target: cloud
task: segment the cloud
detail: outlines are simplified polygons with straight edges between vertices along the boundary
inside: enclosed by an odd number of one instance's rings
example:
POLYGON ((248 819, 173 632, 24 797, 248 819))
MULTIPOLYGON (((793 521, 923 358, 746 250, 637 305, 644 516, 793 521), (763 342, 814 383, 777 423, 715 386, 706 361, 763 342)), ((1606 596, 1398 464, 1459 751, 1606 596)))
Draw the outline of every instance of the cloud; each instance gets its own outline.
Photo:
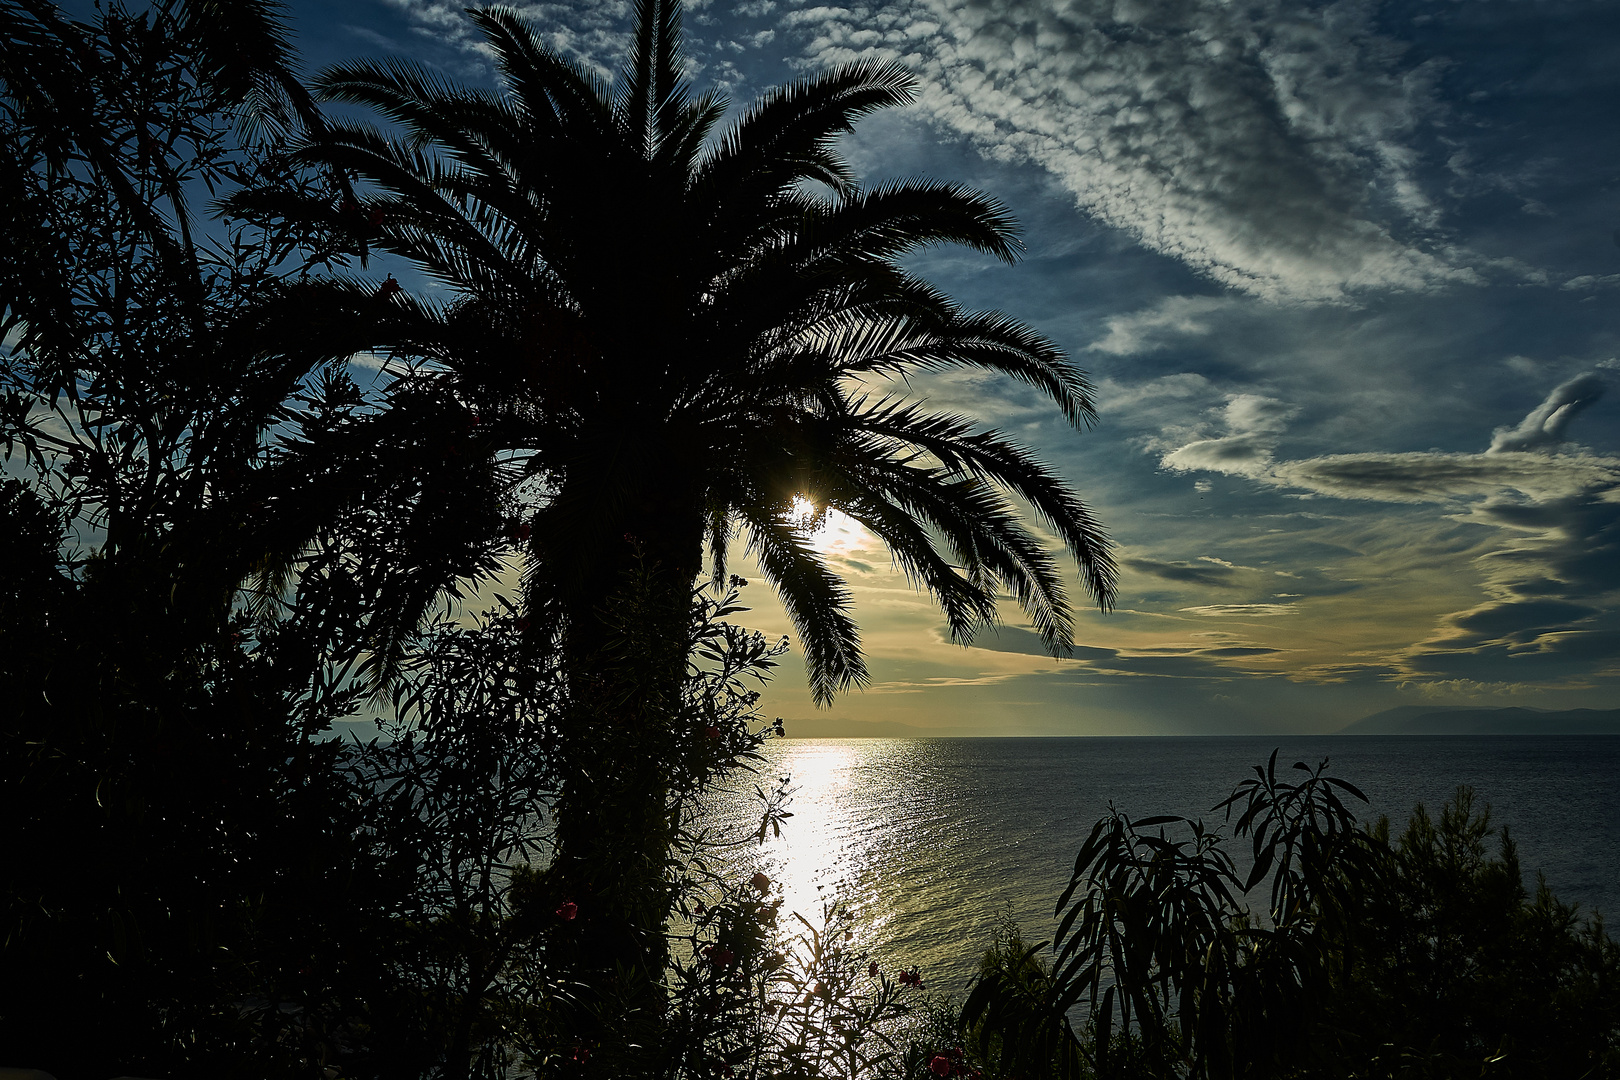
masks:
POLYGON ((1112 316, 1106 320, 1107 335, 1088 346, 1093 350, 1117 356, 1138 355, 1166 348, 1174 337, 1201 336, 1211 332, 1214 323, 1208 316, 1232 305, 1227 297, 1195 296, 1168 296, 1152 307, 1133 313, 1112 316))
POLYGON ((1189 372, 1182 372, 1137 382, 1125 382, 1105 377, 1099 381, 1096 398, 1098 410, 1106 422, 1158 433, 1143 440, 1146 450, 1161 450, 1180 445, 1200 435, 1205 429, 1202 414, 1203 404, 1218 394, 1214 385, 1204 376, 1189 372))
MULTIPOLYGON (((1589 371, 1558 386, 1517 425, 1497 428, 1488 449, 1477 453, 1358 453, 1275 462, 1267 443, 1284 414, 1273 405, 1228 405, 1229 426, 1250 429, 1221 439, 1196 441, 1163 456, 1167 469, 1223 471, 1273 486, 1326 497, 1443 506, 1447 518, 1494 529, 1500 538, 1475 560, 1485 597, 1478 605, 1443 616, 1433 634, 1390 659, 1404 674, 1449 679, 1501 681, 1506 671, 1514 682, 1532 678, 1591 677, 1593 659, 1617 659, 1612 647, 1620 632, 1612 613, 1593 602, 1620 589, 1620 459, 1581 452, 1551 452, 1566 442, 1569 423, 1604 392, 1605 379, 1589 371)), ((1235 614, 1238 606, 1182 610, 1200 614, 1235 614)))
POLYGON ((1511 637, 1521 641, 1534 639, 1542 631, 1561 628, 1573 621, 1583 620, 1599 613, 1597 609, 1587 605, 1552 599, 1536 599, 1487 604, 1449 616, 1448 623, 1468 636, 1488 640, 1511 637))
POLYGON ((1247 618, 1269 617, 1294 614, 1298 612, 1298 605, 1289 603, 1281 604, 1257 603, 1247 604, 1206 605, 1180 608, 1184 612, 1204 617, 1247 618))
POLYGON ((1224 566, 1191 566, 1148 559, 1126 558, 1124 564, 1134 570, 1165 580, 1184 583, 1220 587, 1232 587, 1236 569, 1224 566))
POLYGON ((1265 473, 1271 462, 1274 449, 1288 422, 1300 410, 1277 399, 1253 394, 1229 395, 1221 417, 1228 434, 1219 437, 1194 440, 1166 454, 1161 458, 1161 466, 1179 472, 1204 470, 1243 476, 1259 476, 1265 473))
POLYGON ((1428 451, 1424 452, 1340 454, 1273 462, 1273 451, 1297 409, 1276 399, 1257 395, 1230 395, 1221 415, 1227 435, 1191 440, 1163 454, 1160 465, 1176 472, 1204 471, 1224 473, 1332 497, 1402 503, 1447 502, 1515 493, 1531 500, 1561 499, 1614 488, 1620 481, 1620 460, 1581 453, 1546 453, 1566 440, 1565 432, 1572 420, 1603 394, 1605 379, 1587 371, 1558 386, 1516 426, 1496 428, 1490 447, 1481 453, 1428 451))
POLYGON ((1620 476, 1616 460, 1578 455, 1547 455, 1519 452, 1488 454, 1424 452, 1420 453, 1373 453, 1334 455, 1279 463, 1265 470, 1251 470, 1242 474, 1277 484, 1341 498, 1410 503, 1441 502, 1515 491, 1534 500, 1569 495, 1614 483, 1620 476))
MULTIPOLYGON (((1149 675, 1188 679, 1230 679, 1245 672, 1232 664, 1278 653, 1278 649, 1244 644, 1225 644, 1212 647, 1193 645, 1172 645, 1130 650, 1077 645, 1064 660, 1064 670, 1077 670, 1089 676, 1136 677, 1149 675)), ((1041 645, 1039 635, 1030 630, 1016 627, 1000 627, 996 632, 980 635, 971 647, 1035 656, 1049 656, 1041 645)), ((982 677, 999 680, 1017 676, 997 674, 982 677)))
POLYGON ((1224 284, 1274 299, 1341 301, 1360 289, 1426 290, 1475 276, 1396 234, 1423 233, 1437 226, 1437 211, 1417 180, 1421 156, 1412 148, 1416 133, 1440 112, 1435 93, 1439 62, 1412 63, 1373 25, 1378 9, 1359 0, 1339 0, 1304 10, 1280 0, 1238 5, 1216 0, 914 0, 898 3, 808 7, 792 15, 815 62, 832 63, 874 52, 900 58, 924 77, 923 114, 973 140, 989 156, 1044 166, 1095 217, 1224 284))
POLYGON ((1620 286, 1620 274, 1588 275, 1573 277, 1563 283, 1561 290, 1574 291, 1620 286))
MULTIPOLYGON (((633 41, 629 30, 634 11, 628 0, 544 0, 540 2, 518 2, 510 5, 533 23, 546 43, 595 70, 602 77, 611 79, 630 51, 633 41)), ((404 13, 415 25, 416 32, 434 41, 491 59, 491 50, 466 16, 468 5, 460 0, 384 0, 388 5, 404 13)), ((687 46, 699 44, 689 34, 687 46)))
POLYGON ((1604 380, 1594 373, 1589 372, 1580 374, 1559 386, 1515 428, 1497 428, 1488 453, 1528 450, 1553 445, 1564 441, 1564 430, 1573 418, 1601 397, 1604 390, 1604 380))

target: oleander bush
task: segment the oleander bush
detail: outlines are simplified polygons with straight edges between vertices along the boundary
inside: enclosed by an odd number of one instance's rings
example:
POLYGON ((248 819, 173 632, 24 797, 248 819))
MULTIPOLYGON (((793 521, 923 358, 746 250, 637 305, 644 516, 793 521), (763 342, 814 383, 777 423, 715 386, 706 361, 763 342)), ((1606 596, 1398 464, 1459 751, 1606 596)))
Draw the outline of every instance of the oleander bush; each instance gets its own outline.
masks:
POLYGON ((1495 829, 1471 789, 1461 788, 1435 821, 1420 804, 1398 838, 1386 818, 1359 825, 1346 799, 1362 798, 1349 783, 1299 762, 1295 784, 1277 774, 1276 754, 1222 804, 1232 835, 1175 816, 1132 819, 1117 810, 1098 822, 1077 858, 1073 879, 1058 905, 1056 940, 1029 947, 1011 932, 987 956, 961 1016, 979 1059, 992 1074, 1079 1077, 1603 1077, 1620 1071, 1620 952, 1600 918, 1559 902, 1542 882, 1528 894, 1508 828, 1495 829), (1243 841, 1244 870, 1233 855, 1232 842, 1243 841))

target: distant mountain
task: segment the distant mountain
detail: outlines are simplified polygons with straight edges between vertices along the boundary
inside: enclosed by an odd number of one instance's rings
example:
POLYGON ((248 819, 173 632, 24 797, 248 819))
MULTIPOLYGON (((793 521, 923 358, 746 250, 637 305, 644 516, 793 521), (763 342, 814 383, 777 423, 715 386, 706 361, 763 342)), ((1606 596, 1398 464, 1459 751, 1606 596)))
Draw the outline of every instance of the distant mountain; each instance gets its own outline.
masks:
POLYGON ((1552 711, 1515 707, 1481 709, 1464 707, 1402 706, 1367 716, 1340 729, 1339 734, 1620 734, 1620 709, 1608 710, 1583 709, 1552 711))

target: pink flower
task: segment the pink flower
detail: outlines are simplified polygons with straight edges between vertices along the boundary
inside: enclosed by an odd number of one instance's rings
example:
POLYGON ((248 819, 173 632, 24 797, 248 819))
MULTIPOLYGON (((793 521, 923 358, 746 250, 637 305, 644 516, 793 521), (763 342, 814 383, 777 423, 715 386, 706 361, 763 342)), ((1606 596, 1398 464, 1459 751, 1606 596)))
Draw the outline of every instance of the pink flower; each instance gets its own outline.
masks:
POLYGON ((749 881, 752 887, 762 894, 768 893, 771 883, 770 879, 762 872, 756 872, 749 881))
POLYGON ((577 917, 578 911, 578 907, 576 903, 570 900, 565 900, 555 911, 556 916, 563 921, 572 921, 577 917))
POLYGON ((735 954, 730 950, 717 945, 709 945, 702 951, 715 967, 728 967, 735 961, 735 954))
POLYGON ((945 1054, 936 1054, 930 1061, 928 1070, 936 1076, 941 1078, 949 1076, 953 1070, 952 1063, 945 1054))
POLYGON ((880 969, 878 964, 875 960, 869 964, 868 971, 869 976, 874 978, 878 977, 880 969))
POLYGON ((710 740, 719 740, 722 734, 720 728, 716 726, 711 725, 706 727, 704 733, 706 738, 710 740))
POLYGON ((588 1061, 590 1056, 590 1049, 582 1044, 574 1046, 572 1056, 572 1060, 578 1063, 584 1063, 588 1061))

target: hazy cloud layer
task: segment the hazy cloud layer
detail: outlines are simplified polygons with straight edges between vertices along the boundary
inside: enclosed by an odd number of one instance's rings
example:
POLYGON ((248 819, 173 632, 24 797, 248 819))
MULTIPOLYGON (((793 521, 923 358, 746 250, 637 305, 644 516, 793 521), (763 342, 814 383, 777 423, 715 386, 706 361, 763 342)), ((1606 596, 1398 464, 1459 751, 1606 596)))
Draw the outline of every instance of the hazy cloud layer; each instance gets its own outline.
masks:
POLYGON ((926 114, 973 139, 989 156, 1036 162, 1051 172, 1093 215, 1226 284, 1268 297, 1334 301, 1363 288, 1425 289, 1474 276, 1419 240, 1439 222, 1439 211, 1417 181, 1414 135, 1439 110, 1433 93, 1438 68, 1404 62, 1401 48, 1373 30, 1374 7, 1354 0, 1300 7, 1277 0, 1239 6, 1215 0, 1015 0, 960 3, 914 0, 910 3, 803 6, 784 20, 809 36, 808 53, 820 65, 875 52, 899 58, 924 77, 926 114))
MULTIPOLYGON (((1211 647, 1199 645, 1174 644, 1162 646, 1127 650, 1077 645, 1062 661, 1066 671, 1072 666, 1088 676, 1158 677, 1226 680, 1245 674, 1241 663, 1280 653, 1277 649, 1259 646, 1230 645, 1211 647)), ((1020 627, 1001 627, 995 632, 982 635, 973 643, 973 648, 1037 656, 1046 655, 1037 633, 1020 627)))

